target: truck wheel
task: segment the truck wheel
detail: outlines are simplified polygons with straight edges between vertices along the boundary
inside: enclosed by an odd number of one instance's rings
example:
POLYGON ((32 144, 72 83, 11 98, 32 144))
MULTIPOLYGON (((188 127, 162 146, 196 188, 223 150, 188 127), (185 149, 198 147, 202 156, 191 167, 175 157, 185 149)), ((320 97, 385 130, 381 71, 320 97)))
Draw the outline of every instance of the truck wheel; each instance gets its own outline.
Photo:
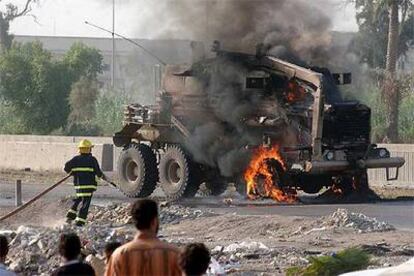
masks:
POLYGON ((121 152, 118 163, 119 188, 127 197, 147 197, 152 194, 156 186, 158 179, 157 163, 155 154, 151 148, 144 144, 131 143, 121 152))
POLYGON ((162 189, 168 198, 172 200, 176 200, 182 197, 193 197, 197 192, 201 183, 200 175, 195 164, 191 160, 189 156, 178 146, 172 145, 167 148, 165 152, 161 157, 159 167, 160 184, 162 189))

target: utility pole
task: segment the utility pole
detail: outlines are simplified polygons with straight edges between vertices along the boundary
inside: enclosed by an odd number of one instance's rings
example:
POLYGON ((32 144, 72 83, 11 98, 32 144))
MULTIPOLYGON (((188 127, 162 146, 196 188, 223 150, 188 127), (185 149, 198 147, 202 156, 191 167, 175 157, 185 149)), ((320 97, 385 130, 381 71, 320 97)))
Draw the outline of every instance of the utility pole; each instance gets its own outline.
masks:
POLYGON ((115 84, 115 0, 113 0, 112 3, 113 4, 112 7, 112 56, 111 73, 111 87, 114 88, 115 84))

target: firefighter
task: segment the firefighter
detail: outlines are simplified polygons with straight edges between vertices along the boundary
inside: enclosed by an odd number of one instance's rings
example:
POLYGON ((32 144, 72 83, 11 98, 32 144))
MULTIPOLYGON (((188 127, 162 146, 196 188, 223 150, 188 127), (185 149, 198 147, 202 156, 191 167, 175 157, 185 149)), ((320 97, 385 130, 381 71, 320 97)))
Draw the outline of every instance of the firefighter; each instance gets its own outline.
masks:
POLYGON ((75 189, 76 191, 76 197, 73 201, 73 205, 69 210, 66 216, 68 223, 71 223, 74 219, 77 226, 82 226, 86 224, 87 220, 87 216, 93 194, 97 188, 96 176, 105 180, 107 179, 101 170, 97 160, 93 157, 91 152, 93 145, 88 139, 84 139, 79 142, 78 148, 80 154, 74 157, 66 163, 64 168, 65 172, 70 173, 73 175, 75 189), (82 203, 78 213, 77 209, 80 203, 82 203))

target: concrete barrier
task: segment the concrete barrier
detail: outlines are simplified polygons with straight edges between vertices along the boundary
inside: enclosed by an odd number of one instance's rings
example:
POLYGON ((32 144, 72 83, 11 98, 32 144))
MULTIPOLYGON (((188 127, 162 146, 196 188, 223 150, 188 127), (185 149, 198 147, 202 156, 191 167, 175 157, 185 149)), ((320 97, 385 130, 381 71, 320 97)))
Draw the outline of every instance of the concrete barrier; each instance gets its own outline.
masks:
MULTIPOLYGON (((77 145, 79 141, 85 137, 71 137, 49 136, 30 136, 0 135, 0 169, 10 169, 19 170, 29 168, 36 171, 62 171, 65 162, 77 154, 77 145)), ((101 165, 103 171, 112 171, 114 162, 113 153, 113 145, 109 143, 98 143, 103 142, 111 141, 111 138, 102 138, 86 137, 95 143, 93 153, 101 165)))

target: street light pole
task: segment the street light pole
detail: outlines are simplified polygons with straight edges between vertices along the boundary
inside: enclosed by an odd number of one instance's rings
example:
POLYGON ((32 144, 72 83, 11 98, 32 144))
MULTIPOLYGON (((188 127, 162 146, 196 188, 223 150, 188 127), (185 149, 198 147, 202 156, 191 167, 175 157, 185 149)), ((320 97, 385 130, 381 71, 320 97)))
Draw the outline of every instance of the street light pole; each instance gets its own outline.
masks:
POLYGON ((115 85, 115 0, 113 0, 112 10, 112 55, 111 74, 111 85, 113 89, 115 85))

